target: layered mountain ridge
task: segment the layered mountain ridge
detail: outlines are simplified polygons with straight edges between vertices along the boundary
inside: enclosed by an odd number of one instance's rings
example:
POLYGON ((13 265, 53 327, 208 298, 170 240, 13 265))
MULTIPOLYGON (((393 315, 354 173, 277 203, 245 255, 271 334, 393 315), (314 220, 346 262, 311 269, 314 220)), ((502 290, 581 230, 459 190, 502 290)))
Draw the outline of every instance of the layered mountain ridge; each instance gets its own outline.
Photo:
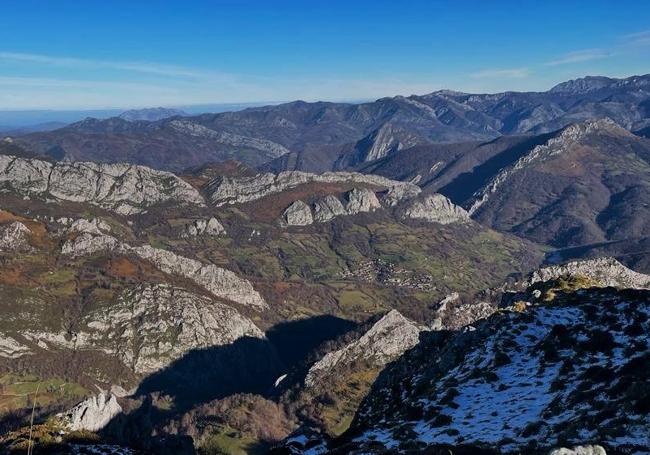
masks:
POLYGON ((317 172, 343 169, 391 155, 417 145, 493 139, 503 135, 544 133, 554 131, 569 124, 592 118, 610 118, 626 129, 637 130, 647 127, 648 76, 636 76, 625 79, 587 78, 561 84, 546 92, 509 92, 494 94, 470 94, 447 91, 440 91, 421 96, 383 98, 371 103, 355 104, 298 101, 281 105, 247 109, 243 111, 165 119, 153 122, 129 121, 118 118, 103 120, 88 119, 51 132, 28 134, 15 139, 28 149, 61 159, 127 162, 175 171, 209 162, 234 158, 249 165, 262 166, 277 173, 283 170, 299 170, 317 172))

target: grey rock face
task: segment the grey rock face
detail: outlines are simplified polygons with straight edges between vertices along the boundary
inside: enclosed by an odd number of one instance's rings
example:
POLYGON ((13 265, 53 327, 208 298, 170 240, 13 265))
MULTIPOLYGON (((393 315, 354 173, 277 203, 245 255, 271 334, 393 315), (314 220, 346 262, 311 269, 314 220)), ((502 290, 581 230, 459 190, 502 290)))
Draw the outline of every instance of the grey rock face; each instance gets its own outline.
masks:
POLYGON ((414 185, 398 185, 390 187, 382 199, 382 203, 390 207, 396 206, 398 204, 403 201, 411 199, 417 196, 421 191, 419 187, 413 184, 414 185))
POLYGON ((110 225, 101 219, 97 218, 90 220, 81 218, 71 222, 68 228, 68 232, 88 233, 96 235, 100 235, 111 231, 110 225))
POLYGON ((636 272, 626 267, 615 259, 610 257, 600 258, 570 262, 560 265, 554 265, 542 268, 532 273, 524 285, 530 285, 541 282, 557 279, 564 276, 584 276, 590 278, 603 286, 609 286, 623 288, 650 289, 650 276, 636 272))
POLYGON ((173 120, 168 124, 175 130, 194 136, 213 139, 220 143, 229 145, 235 147, 252 148, 266 152, 270 158, 277 158, 291 151, 280 144, 264 139, 255 138, 236 134, 224 131, 217 131, 202 125, 186 120, 173 120))
POLYGON ((96 235, 86 232, 73 239, 66 241, 62 247, 61 252, 63 256, 78 257, 95 254, 101 252, 114 251, 117 253, 122 253, 128 251, 128 246, 124 245, 117 239, 109 235, 96 235))
POLYGON ((286 225, 291 226, 303 226, 313 224, 313 218, 311 210, 309 206, 301 200, 297 200, 290 205, 283 213, 283 220, 286 225))
POLYGON ((533 164, 543 162, 552 157, 569 150, 590 134, 605 131, 613 131, 619 134, 631 134, 609 119, 602 119, 598 120, 591 120, 568 126, 557 136, 552 138, 545 144, 537 146, 510 166, 502 170, 482 189, 473 196, 473 202, 468 211, 473 216, 513 175, 533 164))
POLYGON ((377 366, 382 366, 393 360, 418 343, 420 333, 422 329, 413 322, 403 316, 397 310, 391 310, 357 340, 336 351, 328 353, 320 360, 311 366, 305 379, 305 386, 310 387, 316 385, 321 378, 329 373, 338 366, 351 363, 359 359, 370 361, 377 366))
MULTIPOLYGON (((360 141, 357 147, 363 156, 358 157, 363 161, 367 162, 382 158, 390 154, 415 145, 419 142, 418 136, 409 132, 390 123, 387 123, 360 141)), ((431 108, 414 100, 403 98, 401 100, 406 103, 412 105, 417 105, 417 107, 424 107, 425 110, 431 110, 431 108)))
POLYGON ((326 222, 338 216, 346 215, 348 213, 339 199, 332 195, 328 195, 314 203, 314 220, 317 222, 326 222))
POLYGON ((454 204, 446 197, 440 194, 433 194, 421 199, 417 199, 409 202, 402 213, 402 218, 418 219, 441 224, 466 223, 470 221, 469 213, 462 208, 454 204))
POLYGON ((167 172, 157 171, 142 166, 122 164, 100 164, 88 162, 69 163, 65 162, 52 163, 35 159, 27 159, 8 156, 0 156, 0 188, 6 192, 13 192, 30 197, 39 197, 50 200, 80 202, 92 204, 123 215, 128 215, 143 212, 147 207, 167 202, 173 202, 184 205, 204 205, 203 198, 197 190, 173 174, 167 172))
POLYGON ((309 183, 355 183, 371 185, 384 188, 405 187, 405 190, 397 190, 394 194, 410 194, 420 192, 419 188, 415 185, 408 183, 396 181, 375 175, 363 174, 348 172, 328 172, 321 174, 317 174, 296 171, 282 172, 276 175, 271 173, 259 174, 253 177, 219 177, 206 184, 206 192, 211 203, 217 206, 229 204, 240 204, 260 199, 266 196, 277 193, 309 183))
POLYGON ((121 254, 134 254, 150 262, 162 272, 187 278, 204 288, 215 296, 258 309, 266 308, 267 304, 262 297, 253 287, 249 281, 239 277, 235 273, 211 264, 204 264, 199 261, 181 256, 169 251, 152 247, 148 245, 133 247, 120 241, 112 236, 106 235, 95 236, 85 233, 72 240, 67 241, 62 248, 62 254, 73 257, 78 257, 86 255, 109 251, 121 254))
POLYGON ((570 449, 566 448, 562 448, 554 449, 548 453, 551 455, 606 455, 606 451, 602 446, 596 445, 588 445, 584 446, 577 446, 570 449))
POLYGON ((355 214, 363 212, 370 212, 382 207, 374 192, 366 188, 355 188, 346 194, 347 200, 346 207, 345 207, 348 214, 355 214))
POLYGON ((28 242, 31 232, 27 226, 17 220, 7 225, 0 226, 0 251, 28 252, 32 250, 32 248, 28 242))
POLYGON ((147 374, 159 370, 189 351, 195 349, 229 344, 244 336, 263 338, 263 334, 255 324, 231 307, 207 298, 167 284, 140 285, 124 293, 116 303, 88 315, 84 320, 88 328, 77 334, 76 344, 78 348, 91 348, 98 349, 117 357, 137 373, 147 374))
POLYGON ((18 358, 22 356, 31 352, 30 348, 17 341, 15 338, 8 336, 0 335, 0 357, 13 359, 18 358))
POLYGON ((212 217, 208 220, 196 220, 192 223, 186 226, 185 232, 184 236, 189 237, 204 235, 211 236, 218 236, 222 235, 226 233, 226 231, 222 224, 216 219, 216 218, 212 217))
POLYGON ((498 310, 497 305, 493 303, 478 301, 479 302, 463 303, 460 299, 459 293, 453 293, 448 295, 440 301, 435 313, 435 317, 430 325, 431 330, 451 330, 455 331, 471 325, 480 320, 489 317, 498 310))
POLYGON ((102 392, 98 395, 90 398, 80 403, 65 413, 59 415, 67 424, 68 428, 73 431, 80 431, 84 430, 94 432, 101 430, 116 416, 122 412, 122 409, 114 395, 102 392))

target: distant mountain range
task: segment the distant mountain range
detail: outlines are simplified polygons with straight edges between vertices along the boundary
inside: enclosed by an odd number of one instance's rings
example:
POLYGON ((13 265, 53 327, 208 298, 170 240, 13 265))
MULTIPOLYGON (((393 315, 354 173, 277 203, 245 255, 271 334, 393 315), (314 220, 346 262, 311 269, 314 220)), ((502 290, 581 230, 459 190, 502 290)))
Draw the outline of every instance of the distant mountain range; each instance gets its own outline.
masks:
POLYGON ((641 130, 650 126, 650 75, 620 79, 588 77, 559 84, 547 92, 507 92, 495 94, 470 94, 443 90, 420 96, 383 98, 374 102, 358 104, 297 101, 280 105, 250 108, 243 111, 165 119, 147 122, 140 120, 176 114, 173 112, 149 111, 103 120, 85 120, 55 131, 22 136, 19 143, 39 153, 75 160, 93 160, 105 162, 124 161, 174 171, 212 161, 235 159, 252 166, 263 166, 271 171, 292 170, 321 171, 347 168, 388 156, 415 146, 472 141, 488 141, 504 135, 541 134, 557 130, 569 124, 593 118, 609 118, 628 130, 641 130))
POLYGON ((139 121, 143 120, 148 121, 155 121, 177 116, 186 116, 188 114, 182 110, 169 108, 158 107, 156 108, 151 108, 128 110, 119 115, 121 119, 129 121, 139 121))

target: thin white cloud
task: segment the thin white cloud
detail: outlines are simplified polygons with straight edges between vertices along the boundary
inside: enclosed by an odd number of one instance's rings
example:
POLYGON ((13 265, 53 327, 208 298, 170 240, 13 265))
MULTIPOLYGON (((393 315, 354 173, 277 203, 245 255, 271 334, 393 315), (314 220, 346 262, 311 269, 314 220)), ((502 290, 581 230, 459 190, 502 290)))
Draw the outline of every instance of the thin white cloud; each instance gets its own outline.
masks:
POLYGON ((23 53, 9 52, 0 52, 0 60, 24 62, 72 68, 99 69, 111 69, 141 73, 161 76, 191 78, 202 78, 227 77, 227 75, 218 72, 206 71, 190 68, 180 66, 168 65, 150 62, 139 62, 117 61, 86 59, 71 57, 65 57, 23 53))
POLYGON ((545 66, 554 66, 585 62, 613 57, 632 52, 637 51, 641 48, 645 48, 650 46, 650 30, 627 34, 620 36, 617 44, 608 47, 587 49, 570 52, 546 63, 545 66))
POLYGON ((25 77, 12 77, 0 76, 0 87, 38 88, 62 88, 85 89, 107 89, 130 90, 143 90, 148 91, 163 90, 165 87, 150 84, 125 82, 102 81, 92 80, 81 80, 25 77))
POLYGON ((606 58, 613 54, 612 52, 604 49, 594 48, 596 49, 587 49, 568 53, 554 60, 545 63, 546 66, 554 66, 584 62, 606 58))
POLYGON ((623 41, 626 46, 646 46, 650 45, 650 30, 643 31, 629 34, 622 36, 623 41))
POLYGON ((526 68, 514 68, 512 69, 487 69, 483 70, 470 74, 470 77, 476 79, 482 79, 505 78, 520 79, 528 77, 530 75, 530 71, 526 68))

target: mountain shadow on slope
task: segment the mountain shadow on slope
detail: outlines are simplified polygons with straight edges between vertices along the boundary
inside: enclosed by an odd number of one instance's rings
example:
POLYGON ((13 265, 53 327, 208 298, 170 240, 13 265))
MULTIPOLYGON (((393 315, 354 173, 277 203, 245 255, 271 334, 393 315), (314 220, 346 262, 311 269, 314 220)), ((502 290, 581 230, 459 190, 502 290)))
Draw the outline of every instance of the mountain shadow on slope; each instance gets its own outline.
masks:
POLYGON ((458 205, 462 205, 477 191, 488 183, 492 177, 502 169, 510 166, 536 146, 543 144, 556 133, 549 133, 532 137, 521 142, 492 157, 470 171, 458 175, 453 181, 439 189, 438 192, 446 196, 458 205))
POLYGON ((283 323, 268 330, 268 339, 244 337, 229 345, 192 350, 163 369, 150 375, 141 382, 136 392, 127 402, 124 413, 114 418, 101 433, 108 440, 135 447, 153 453, 191 453, 192 443, 187 444, 186 436, 155 436, 164 433, 157 430, 183 418, 187 412, 205 404, 242 394, 250 394, 262 397, 268 395, 278 377, 294 365, 301 363, 310 352, 323 343, 351 330, 357 325, 353 322, 327 315, 283 323))
POLYGON ((348 320, 329 315, 323 315, 310 318, 279 323, 266 332, 266 336, 276 349, 280 359, 285 365, 294 366, 302 362, 310 352, 326 341, 334 339, 356 328, 357 324, 348 320))

